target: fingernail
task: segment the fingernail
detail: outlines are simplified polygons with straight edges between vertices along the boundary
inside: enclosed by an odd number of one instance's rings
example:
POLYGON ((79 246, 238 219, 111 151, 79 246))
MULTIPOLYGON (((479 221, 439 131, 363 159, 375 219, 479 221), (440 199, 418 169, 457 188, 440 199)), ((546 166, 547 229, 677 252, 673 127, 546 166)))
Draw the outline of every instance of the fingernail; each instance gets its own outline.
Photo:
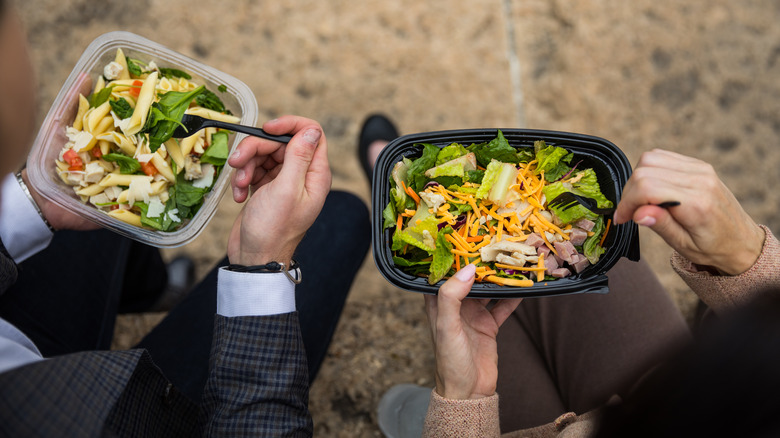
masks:
POLYGON ((317 145, 318 142, 321 136, 321 131, 317 129, 308 129, 308 130, 304 132, 303 137, 304 140, 308 142, 312 145, 317 145))
POLYGON ((244 179, 246 175, 244 169, 238 169, 236 173, 236 177, 237 181, 240 181, 244 179))
POLYGON ((241 189, 237 188, 239 187, 234 187, 233 190, 233 195, 234 199, 239 197, 241 193, 241 189))
POLYGON ((460 270, 453 276, 462 282, 466 282, 473 278, 475 273, 476 265, 470 264, 464 267, 460 270))
POLYGON ((240 149, 237 149, 233 154, 231 159, 235 160, 239 158, 241 154, 241 153, 240 149))
POLYGON ((635 222, 639 225, 650 227, 656 224, 656 219, 653 217, 649 216, 646 216, 635 222))

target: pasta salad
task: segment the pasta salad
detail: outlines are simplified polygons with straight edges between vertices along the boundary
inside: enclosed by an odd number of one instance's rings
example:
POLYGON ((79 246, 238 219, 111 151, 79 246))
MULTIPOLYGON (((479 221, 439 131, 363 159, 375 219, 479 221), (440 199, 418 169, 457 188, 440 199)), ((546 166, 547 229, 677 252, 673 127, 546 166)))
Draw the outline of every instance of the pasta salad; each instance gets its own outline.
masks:
POLYGON ((602 194, 594 169, 582 167, 573 154, 564 148, 536 141, 533 148, 513 148, 499 130, 493 141, 468 146, 452 143, 442 148, 428 143, 415 144, 423 150, 417 159, 404 158, 392 168, 390 186, 390 201, 383 211, 384 229, 394 229, 390 243, 395 265, 409 274, 425 276, 431 286, 467 264, 476 264, 476 280, 514 287, 529 287, 539 282, 550 281, 577 273, 596 263, 605 250, 603 244, 611 221, 578 205, 566 209, 548 206, 547 202, 566 191, 596 199, 600 208, 608 208, 614 204, 602 194))
MULTIPOLYGON (((127 57, 119 48, 114 59, 105 66, 89 96, 80 95, 77 113, 71 125, 66 128, 67 141, 55 161, 56 171, 64 183, 70 185, 83 202, 112 217, 138 227, 167 232, 181 228, 197 213, 225 165, 228 156, 229 132, 208 127, 182 139, 171 138, 185 113, 238 124, 240 119, 229 112, 215 92, 195 83, 189 74, 178 69, 158 67, 153 60, 144 61, 127 57)), ((217 92, 225 92, 224 86, 220 86, 217 92)))

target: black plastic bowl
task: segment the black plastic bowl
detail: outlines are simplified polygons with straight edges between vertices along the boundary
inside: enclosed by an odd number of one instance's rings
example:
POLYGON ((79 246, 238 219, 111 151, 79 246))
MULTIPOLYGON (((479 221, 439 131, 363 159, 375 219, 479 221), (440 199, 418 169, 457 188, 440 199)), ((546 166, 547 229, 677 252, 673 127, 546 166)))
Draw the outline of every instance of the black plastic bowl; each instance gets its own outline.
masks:
MULTIPOLYGON (((375 165, 372 188, 372 235, 374 259, 381 274, 392 284, 402 289, 435 295, 444 280, 429 286, 427 278, 409 275, 394 264, 390 247, 394 228, 382 230, 383 222, 382 211, 390 200, 390 188, 391 172, 394 165, 405 157, 412 159, 419 157, 422 151, 421 143, 430 143, 441 148, 455 142, 468 146, 473 143, 488 142, 497 136, 498 129, 474 129, 431 132, 407 135, 396 139, 383 149, 375 165)), ((580 273, 561 279, 537 283, 531 287, 509 287, 486 282, 474 284, 469 296, 483 298, 506 298, 551 296, 578 293, 608 293, 608 280, 606 274, 622 256, 634 261, 639 260, 639 248, 638 229, 634 222, 610 227, 604 243, 606 250, 596 265, 591 265, 580 273)), ((522 129, 500 129, 508 141, 514 148, 533 147, 534 141, 543 140, 548 144, 562 147, 574 153, 573 163, 583 160, 578 169, 593 168, 597 175, 601 189, 605 196, 616 204, 620 201, 622 189, 631 173, 631 166, 623 152, 612 143, 602 138, 581 134, 553 131, 522 129)))

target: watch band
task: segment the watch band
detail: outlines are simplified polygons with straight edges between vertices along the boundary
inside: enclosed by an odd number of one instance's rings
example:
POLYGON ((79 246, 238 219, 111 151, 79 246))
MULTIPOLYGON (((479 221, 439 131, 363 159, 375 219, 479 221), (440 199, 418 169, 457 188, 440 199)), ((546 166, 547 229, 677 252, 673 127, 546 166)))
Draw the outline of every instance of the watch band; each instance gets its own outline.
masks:
POLYGON ((302 276, 299 265, 295 260, 291 260, 291 263, 289 269, 283 263, 272 261, 264 265, 248 265, 230 264, 225 268, 233 272, 256 273, 275 273, 284 272, 287 277, 295 284, 300 284, 302 280, 302 276), (296 272, 294 277, 290 272, 296 272))
POLYGON ((42 212, 42 211, 34 199, 28 187, 24 181, 22 177, 21 170, 15 174, 17 180, 20 187, 32 204, 40 217, 51 232, 55 232, 55 229, 51 225, 42 212))

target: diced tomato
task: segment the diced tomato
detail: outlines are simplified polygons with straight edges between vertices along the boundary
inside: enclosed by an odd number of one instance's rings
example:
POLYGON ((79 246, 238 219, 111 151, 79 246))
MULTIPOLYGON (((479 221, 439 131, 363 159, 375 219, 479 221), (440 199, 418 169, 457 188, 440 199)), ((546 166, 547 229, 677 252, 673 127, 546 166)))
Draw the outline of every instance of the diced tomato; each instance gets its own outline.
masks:
POLYGON ((110 206, 110 210, 115 210, 119 209, 119 205, 118 205, 115 204, 110 206))
POLYGON ((154 165, 150 162, 142 162, 140 163, 142 171, 149 176, 153 176, 158 173, 158 172, 154 165))
POLYGON ((143 84, 143 82, 138 80, 135 80, 132 85, 133 85, 129 90, 130 95, 137 98, 139 96, 140 92, 140 88, 143 84))
POLYGON ((84 170, 84 165, 82 159, 78 155, 73 149, 70 149, 63 154, 63 159, 70 165, 69 170, 74 171, 79 171, 84 170))
POLYGON ((69 149, 63 154, 63 158, 67 163, 73 165, 72 160, 75 158, 79 158, 78 155, 73 149, 69 149))
POLYGON ((96 158, 101 158, 103 154, 99 146, 95 146, 90 151, 92 156, 96 158))

